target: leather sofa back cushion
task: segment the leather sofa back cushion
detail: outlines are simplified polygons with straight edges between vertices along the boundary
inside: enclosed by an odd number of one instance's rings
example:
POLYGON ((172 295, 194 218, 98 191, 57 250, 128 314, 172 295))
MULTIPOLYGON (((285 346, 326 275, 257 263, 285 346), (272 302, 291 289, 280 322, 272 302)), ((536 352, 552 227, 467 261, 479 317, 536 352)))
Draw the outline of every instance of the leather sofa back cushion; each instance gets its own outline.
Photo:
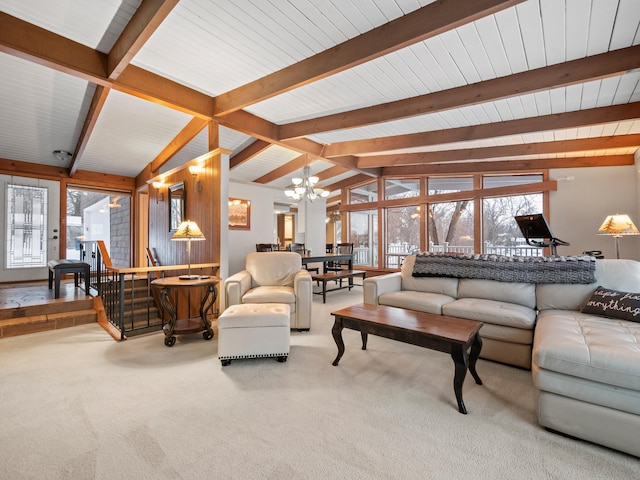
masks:
POLYGON ((604 288, 599 286, 591 296, 581 311, 583 313, 603 316, 611 318, 626 320, 640 323, 640 293, 623 292, 604 288))
POLYGON ((458 279, 445 277, 412 277, 416 255, 406 256, 402 266, 401 281, 401 289, 404 291, 411 291, 426 292, 446 295, 453 298, 457 298, 458 283, 458 279))
POLYGON ((535 308, 536 302, 535 284, 523 283, 502 282, 490 280, 468 279, 459 279, 457 298, 476 298, 516 304, 531 308, 535 308))
POLYGON ((640 262, 632 260, 618 259, 597 259, 596 264, 596 275, 597 283, 591 284, 539 284, 536 289, 537 305, 538 310, 573 310, 580 311, 598 285, 606 288, 624 291, 636 291, 640 282, 640 262))
POLYGON ((247 255, 246 260, 246 269, 250 274, 252 278, 252 287, 269 285, 272 286, 293 286, 293 281, 296 273, 302 269, 302 264, 300 255, 294 252, 252 252, 247 255))

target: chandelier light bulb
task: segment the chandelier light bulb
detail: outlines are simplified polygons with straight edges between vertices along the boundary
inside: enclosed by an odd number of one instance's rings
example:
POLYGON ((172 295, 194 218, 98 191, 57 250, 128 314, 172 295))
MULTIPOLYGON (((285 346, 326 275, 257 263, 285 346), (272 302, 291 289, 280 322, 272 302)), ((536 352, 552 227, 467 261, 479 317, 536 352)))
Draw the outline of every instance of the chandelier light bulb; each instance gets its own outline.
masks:
POLYGON ((292 183, 296 186, 302 185, 303 179, 298 177, 294 177, 293 179, 292 177, 292 183))
POLYGON ((316 176, 312 176, 308 178, 309 185, 312 186, 319 182, 319 178, 316 176))

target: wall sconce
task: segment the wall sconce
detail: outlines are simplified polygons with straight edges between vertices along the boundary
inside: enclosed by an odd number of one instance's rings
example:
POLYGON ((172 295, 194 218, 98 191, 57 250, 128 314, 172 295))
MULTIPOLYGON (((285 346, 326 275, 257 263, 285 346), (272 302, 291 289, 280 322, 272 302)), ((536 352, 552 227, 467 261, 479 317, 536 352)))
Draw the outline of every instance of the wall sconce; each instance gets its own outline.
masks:
POLYGON ((156 197, 156 203, 158 203, 158 201, 164 201, 164 194, 162 190, 165 186, 166 185, 162 182, 158 181, 153 181, 152 185, 155 189, 159 191, 159 193, 156 197))
POLYGON ((190 174, 192 174, 194 181, 194 190, 198 192, 202 192, 202 183, 199 179, 198 181, 197 178, 198 174, 202 172, 203 168, 202 166, 198 165, 192 165, 188 167, 190 174))

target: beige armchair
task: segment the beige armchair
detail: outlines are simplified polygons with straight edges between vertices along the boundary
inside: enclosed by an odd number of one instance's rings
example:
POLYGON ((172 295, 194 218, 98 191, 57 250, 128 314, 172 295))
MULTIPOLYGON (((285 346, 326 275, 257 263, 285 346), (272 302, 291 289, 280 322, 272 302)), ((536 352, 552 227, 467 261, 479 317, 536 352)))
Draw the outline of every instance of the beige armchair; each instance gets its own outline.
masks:
POLYGON ((232 305, 252 303, 256 304, 273 303, 281 303, 288 304, 290 308, 290 321, 291 329, 298 330, 310 330, 312 303, 312 282, 310 273, 302 267, 301 258, 299 254, 292 252, 251 252, 246 257, 246 265, 245 269, 227 278, 224 283, 226 304, 227 308, 232 305))

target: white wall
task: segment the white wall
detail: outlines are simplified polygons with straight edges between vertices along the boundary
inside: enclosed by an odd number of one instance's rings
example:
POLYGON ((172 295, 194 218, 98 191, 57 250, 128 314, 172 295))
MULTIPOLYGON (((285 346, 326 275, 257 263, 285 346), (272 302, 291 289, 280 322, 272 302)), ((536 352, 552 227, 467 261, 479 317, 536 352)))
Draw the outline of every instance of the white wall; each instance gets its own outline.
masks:
MULTIPOLYGON (((627 213, 636 225, 640 225, 639 184, 640 177, 637 166, 622 166, 620 167, 600 167, 565 169, 554 169, 550 171, 551 180, 558 180, 558 191, 550 193, 550 216, 549 221, 552 232, 557 238, 571 243, 571 246, 558 246, 558 255, 580 254, 588 250, 601 250, 606 258, 615 258, 615 246, 613 237, 605 235, 597 235, 597 230, 608 215, 619 213, 627 213)), ((640 236, 626 236, 620 239, 621 258, 640 260, 640 236)), ((640 163, 639 155, 636 153, 636 165, 640 163)))
MULTIPOLYGON (((254 252, 256 243, 275 243, 277 238, 277 229, 274 203, 285 203, 286 199, 281 191, 256 185, 228 182, 228 197, 245 199, 251 201, 251 230, 228 230, 227 274, 225 278, 245 268, 245 258, 248 252, 254 252)), ((324 199, 318 199, 309 205, 305 214, 295 215, 297 224, 300 217, 304 217, 304 225, 300 225, 304 233, 295 233, 295 241, 306 245, 307 249, 311 249, 313 253, 324 253, 326 232, 325 231, 326 203, 324 199)), ((227 218, 226 212, 222 218, 227 218)), ((296 224, 295 231, 299 229, 296 224)), ((300 203, 299 208, 304 207, 300 203)))

